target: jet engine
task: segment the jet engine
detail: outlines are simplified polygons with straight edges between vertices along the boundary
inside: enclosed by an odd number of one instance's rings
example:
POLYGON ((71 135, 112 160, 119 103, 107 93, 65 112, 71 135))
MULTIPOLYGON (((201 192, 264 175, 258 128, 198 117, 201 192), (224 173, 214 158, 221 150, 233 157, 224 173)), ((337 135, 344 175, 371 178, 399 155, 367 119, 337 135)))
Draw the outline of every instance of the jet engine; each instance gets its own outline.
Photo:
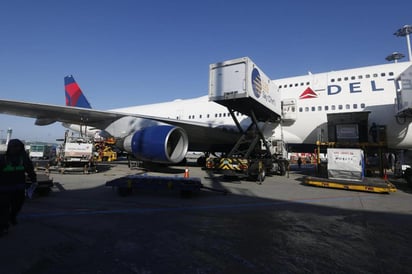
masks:
POLYGON ((124 139, 123 146, 126 151, 133 154, 136 157, 144 161, 149 161, 161 163, 178 163, 182 161, 186 155, 188 148, 188 138, 186 132, 181 128, 168 125, 158 125, 156 126, 146 127, 139 130, 128 136, 124 139))

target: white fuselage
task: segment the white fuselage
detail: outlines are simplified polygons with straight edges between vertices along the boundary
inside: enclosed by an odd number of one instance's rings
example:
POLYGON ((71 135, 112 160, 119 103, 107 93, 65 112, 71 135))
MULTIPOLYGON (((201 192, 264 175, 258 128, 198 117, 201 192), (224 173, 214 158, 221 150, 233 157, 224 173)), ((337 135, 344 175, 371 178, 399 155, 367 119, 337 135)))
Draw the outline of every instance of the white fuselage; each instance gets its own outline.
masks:
MULTIPOLYGON (((280 92, 283 102, 293 102, 293 104, 283 108, 283 125, 273 124, 265 129, 265 137, 275 139, 282 139, 287 143, 303 144, 302 143, 314 144, 319 138, 327 140, 327 135, 319 136, 327 131, 327 113, 369 112, 369 124, 374 122, 379 125, 385 125, 387 129, 387 138, 389 147, 407 149, 412 148, 411 123, 410 119, 403 123, 399 123, 396 118, 396 78, 412 64, 411 62, 403 62, 322 73, 272 80, 280 92)), ((209 100, 207 95, 198 98, 188 99, 182 99, 161 103, 116 109, 112 110, 118 112, 136 114, 205 123, 213 127, 223 126, 234 127, 235 124, 227 108, 209 100)), ((246 128, 250 123, 250 119, 243 115, 237 114, 242 127, 246 128)))
MULTIPOLYGON (((319 136, 319 132, 326 132, 327 126, 327 113, 365 112, 369 112, 369 126, 373 123, 386 126, 388 145, 392 148, 412 148, 412 139, 410 134, 411 120, 407 120, 403 123, 399 123, 396 118, 396 92, 397 85, 396 80, 402 72, 412 65, 410 62, 397 63, 322 73, 274 80, 281 90, 282 100, 295 99, 296 103, 295 113, 288 113, 291 115, 295 114, 295 122, 283 127, 283 132, 285 139, 288 143, 315 143, 319 136), (308 86, 314 91, 314 95, 304 93, 308 86)), ((327 136, 322 137, 327 140, 327 136)))

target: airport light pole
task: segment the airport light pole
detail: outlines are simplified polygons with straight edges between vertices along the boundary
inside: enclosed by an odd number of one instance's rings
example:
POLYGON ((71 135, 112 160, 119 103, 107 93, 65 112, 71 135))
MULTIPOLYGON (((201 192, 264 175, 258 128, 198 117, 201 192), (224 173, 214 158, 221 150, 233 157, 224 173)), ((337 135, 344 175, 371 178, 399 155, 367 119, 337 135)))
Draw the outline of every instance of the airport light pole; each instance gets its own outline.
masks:
POLYGON ((408 49, 409 61, 412 61, 412 55, 410 39, 410 33, 412 33, 412 26, 410 25, 406 25, 396 31, 394 34, 395 35, 399 37, 402 36, 402 37, 406 37, 408 49))
POLYGON ((392 54, 388 55, 385 59, 388 61, 394 61, 396 64, 398 60, 403 58, 405 57, 402 53, 394 52, 392 54))

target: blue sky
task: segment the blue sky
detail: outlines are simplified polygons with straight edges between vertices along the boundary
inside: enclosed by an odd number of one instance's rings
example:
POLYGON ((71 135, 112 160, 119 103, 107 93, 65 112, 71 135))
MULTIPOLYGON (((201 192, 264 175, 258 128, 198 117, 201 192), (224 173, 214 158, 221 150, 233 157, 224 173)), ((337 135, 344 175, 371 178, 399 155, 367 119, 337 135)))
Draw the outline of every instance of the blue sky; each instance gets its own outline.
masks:
MULTIPOLYGON (((3 1, 0 5, 0 98, 55 104, 65 104, 63 78, 70 73, 74 76, 94 108, 105 109, 167 101, 179 98, 192 98, 207 94, 209 64, 248 55, 272 79, 305 74, 309 71, 313 73, 385 63, 385 57, 396 50, 407 55, 406 40, 392 35, 396 30, 406 24, 412 24, 412 1, 355 1, 299 0, 277 1, 211 0, 195 1, 177 0, 173 1, 161 0, 148 1, 130 0, 81 0, 62 1, 44 0, 30 1, 3 1)), ((50 141, 63 136, 64 128, 58 125, 43 127, 34 126, 34 119, 0 115, 0 137, 4 136, 7 128, 13 128, 14 137, 36 141, 50 141)))

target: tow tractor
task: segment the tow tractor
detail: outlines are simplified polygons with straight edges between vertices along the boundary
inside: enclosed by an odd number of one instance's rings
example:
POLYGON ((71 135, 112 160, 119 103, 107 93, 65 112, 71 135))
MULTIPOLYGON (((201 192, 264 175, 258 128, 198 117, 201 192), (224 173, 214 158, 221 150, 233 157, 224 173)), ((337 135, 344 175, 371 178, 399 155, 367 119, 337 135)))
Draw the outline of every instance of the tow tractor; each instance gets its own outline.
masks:
POLYGON ((247 57, 235 59, 210 65, 209 80, 209 99, 226 107, 235 123, 242 135, 228 154, 217 157, 209 157, 206 161, 206 169, 222 173, 227 176, 250 177, 262 184, 267 174, 277 174, 284 175, 288 166, 288 162, 283 156, 283 140, 271 141, 265 140, 264 133, 266 126, 270 123, 275 123, 280 124, 281 120, 281 104, 280 93, 272 81, 247 57), (246 130, 243 129, 235 114, 236 111, 250 117, 251 123, 246 130))
POLYGON ((107 138, 94 141, 94 146, 96 153, 94 159, 96 162, 100 162, 107 161, 109 162, 117 160, 117 155, 116 150, 115 152, 113 148, 115 145, 116 141, 115 139, 111 137, 112 138, 107 138))

